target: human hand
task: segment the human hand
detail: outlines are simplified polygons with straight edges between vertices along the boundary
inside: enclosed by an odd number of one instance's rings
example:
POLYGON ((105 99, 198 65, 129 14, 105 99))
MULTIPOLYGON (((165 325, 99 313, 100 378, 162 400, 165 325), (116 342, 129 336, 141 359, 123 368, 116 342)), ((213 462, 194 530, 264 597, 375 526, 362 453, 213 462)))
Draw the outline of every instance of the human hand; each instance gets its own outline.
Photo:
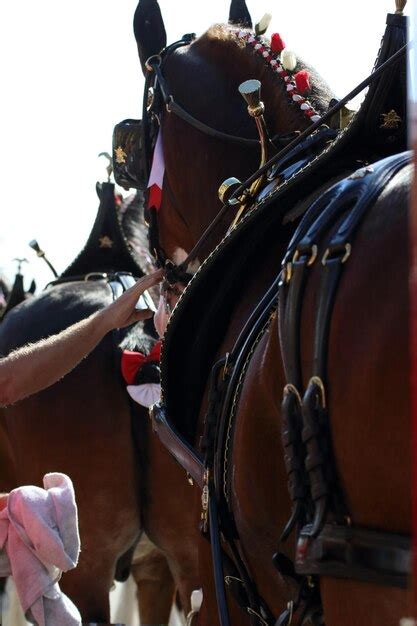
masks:
POLYGON ((136 322, 152 317, 153 313, 150 309, 142 310, 134 310, 139 298, 146 290, 160 282, 163 278, 164 272, 163 268, 143 277, 137 281, 135 285, 123 293, 117 300, 100 311, 98 315, 104 325, 105 332, 117 328, 122 328, 130 325, 136 322))

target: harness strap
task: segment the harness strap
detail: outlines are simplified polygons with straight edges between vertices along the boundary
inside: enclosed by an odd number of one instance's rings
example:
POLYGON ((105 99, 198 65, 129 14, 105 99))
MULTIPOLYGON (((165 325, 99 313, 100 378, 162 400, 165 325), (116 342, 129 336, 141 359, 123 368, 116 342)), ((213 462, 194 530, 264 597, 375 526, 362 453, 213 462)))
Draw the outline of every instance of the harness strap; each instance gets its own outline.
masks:
POLYGON ((404 588, 408 587, 411 568, 411 544, 410 537, 398 534, 360 528, 347 525, 325 524, 319 536, 312 540, 313 530, 311 526, 307 526, 302 529, 297 543, 296 562, 297 573, 309 575, 313 574, 343 578, 353 578, 360 581, 404 588))
MULTIPOLYGON (((286 463, 290 486, 290 494, 296 508, 283 534, 287 536, 290 529, 306 520, 310 523, 302 529, 297 550, 296 572, 306 574, 326 573, 338 570, 348 577, 366 576, 363 563, 354 561, 362 549, 360 539, 357 548, 342 545, 348 514, 333 455, 326 393, 328 348, 331 321, 337 290, 344 265, 350 255, 353 240, 367 212, 391 180, 410 160, 410 153, 403 153, 358 170, 346 179, 338 183, 314 203, 301 222, 290 244, 284 259, 280 293, 280 330, 284 367, 288 383, 284 390, 283 442, 286 453, 292 457, 286 463), (321 282, 318 288, 318 302, 314 329, 312 371, 301 404, 302 426, 302 445, 292 445, 300 440, 300 423, 294 417, 294 403, 300 401, 302 380, 300 347, 301 313, 308 269, 317 260, 319 247, 335 226, 336 228, 321 258, 321 282), (325 524, 328 512, 332 515, 334 528, 341 529, 335 540, 336 565, 332 564, 331 540, 328 536, 329 526, 325 524), (304 464, 307 477, 308 493, 304 499, 299 499, 304 478, 296 475, 301 463, 304 464), (307 549, 310 555, 307 566, 297 567, 307 549), (350 568, 344 568, 343 561, 349 554, 352 560, 350 568), (317 541, 319 547, 309 549, 317 541), (326 539, 321 539, 324 527, 326 539), (309 567, 316 557, 317 563, 309 567), (294 475, 298 482, 294 485, 294 475)), ((378 545, 374 544, 368 561, 377 569, 375 578, 382 581, 384 574, 376 556, 378 545)), ((368 530, 355 528, 356 538, 368 530)), ((396 579, 388 573, 386 580, 391 582, 396 579)), ((380 533, 386 537, 391 533, 380 533)))
POLYGON ((217 604, 220 626, 230 626, 230 621, 225 588, 222 555, 216 498, 212 481, 209 481, 208 485, 209 495, 209 518, 211 547, 213 564, 217 604))
MULTIPOLYGON (((173 113, 178 117, 193 127, 207 135, 227 142, 249 147, 257 147, 261 144, 259 139, 253 139, 229 134, 214 128, 197 119, 176 102, 170 91, 169 87, 161 69, 161 64, 162 58, 159 56, 153 56, 147 62, 147 66, 149 66, 149 70, 155 73, 164 103, 168 112, 173 113)), ((296 132, 286 134, 276 135, 271 139, 272 143, 285 144, 299 134, 296 132)), ((163 60, 165 60, 165 53, 163 53, 163 60)), ((190 42, 185 42, 181 45, 185 45, 190 42)), ((167 50, 171 48, 171 45, 167 50)))
POLYGON ((204 477, 204 467, 202 459, 195 451, 182 437, 174 427, 167 421, 166 414, 166 410, 164 404, 156 404, 151 406, 149 412, 153 429, 157 434, 162 443, 198 485, 202 490, 205 484, 204 477))

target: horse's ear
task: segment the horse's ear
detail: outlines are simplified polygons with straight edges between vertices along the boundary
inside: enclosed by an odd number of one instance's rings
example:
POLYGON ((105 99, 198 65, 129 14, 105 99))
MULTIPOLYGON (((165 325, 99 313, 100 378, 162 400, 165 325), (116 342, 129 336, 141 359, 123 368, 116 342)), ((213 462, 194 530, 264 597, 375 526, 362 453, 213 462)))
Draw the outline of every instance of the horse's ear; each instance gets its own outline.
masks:
POLYGON ((240 25, 247 28, 252 28, 252 20, 248 8, 247 8, 245 0, 232 0, 231 2, 229 14, 229 23, 232 24, 240 25))
POLYGON ((166 33, 160 9, 157 0, 140 0, 135 12, 133 25, 134 27, 134 32, 138 48, 139 56, 143 71, 145 71, 145 62, 151 56, 159 53, 166 45, 166 33))
POLYGON ((37 286, 35 280, 32 280, 29 288, 28 293, 32 294, 33 295, 35 294, 37 286))

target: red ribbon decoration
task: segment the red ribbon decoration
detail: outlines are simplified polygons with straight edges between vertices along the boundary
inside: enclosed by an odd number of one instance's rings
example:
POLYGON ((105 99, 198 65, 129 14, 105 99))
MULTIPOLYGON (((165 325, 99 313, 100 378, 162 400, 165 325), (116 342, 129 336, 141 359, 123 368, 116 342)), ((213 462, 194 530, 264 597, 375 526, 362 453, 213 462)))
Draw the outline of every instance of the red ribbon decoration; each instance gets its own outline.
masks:
POLYGON ((143 353, 134 351, 124 350, 122 354, 121 365, 122 374, 126 383, 130 385, 135 383, 136 378, 139 371, 145 363, 159 362, 161 354, 161 341, 156 342, 151 351, 148 355, 144 355, 143 353))
POLYGON ((284 42, 282 38, 279 33, 273 33, 271 37, 271 41, 270 46, 272 51, 276 53, 280 53, 286 47, 284 42))
POLYGON ((150 208, 154 208, 158 211, 160 208, 162 200, 162 189, 156 184, 154 184, 149 187, 148 206, 150 208))

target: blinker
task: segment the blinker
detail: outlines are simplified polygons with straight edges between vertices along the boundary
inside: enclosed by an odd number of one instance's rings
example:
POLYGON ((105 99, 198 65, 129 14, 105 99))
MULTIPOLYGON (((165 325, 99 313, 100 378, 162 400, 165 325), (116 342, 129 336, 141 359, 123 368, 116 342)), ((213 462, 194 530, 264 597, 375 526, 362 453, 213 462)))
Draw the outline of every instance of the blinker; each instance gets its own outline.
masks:
POLYGON ((113 136, 113 171, 115 182, 126 190, 133 188, 144 191, 147 186, 146 166, 144 161, 145 157, 142 145, 142 120, 126 119, 121 122, 114 127, 113 136))

